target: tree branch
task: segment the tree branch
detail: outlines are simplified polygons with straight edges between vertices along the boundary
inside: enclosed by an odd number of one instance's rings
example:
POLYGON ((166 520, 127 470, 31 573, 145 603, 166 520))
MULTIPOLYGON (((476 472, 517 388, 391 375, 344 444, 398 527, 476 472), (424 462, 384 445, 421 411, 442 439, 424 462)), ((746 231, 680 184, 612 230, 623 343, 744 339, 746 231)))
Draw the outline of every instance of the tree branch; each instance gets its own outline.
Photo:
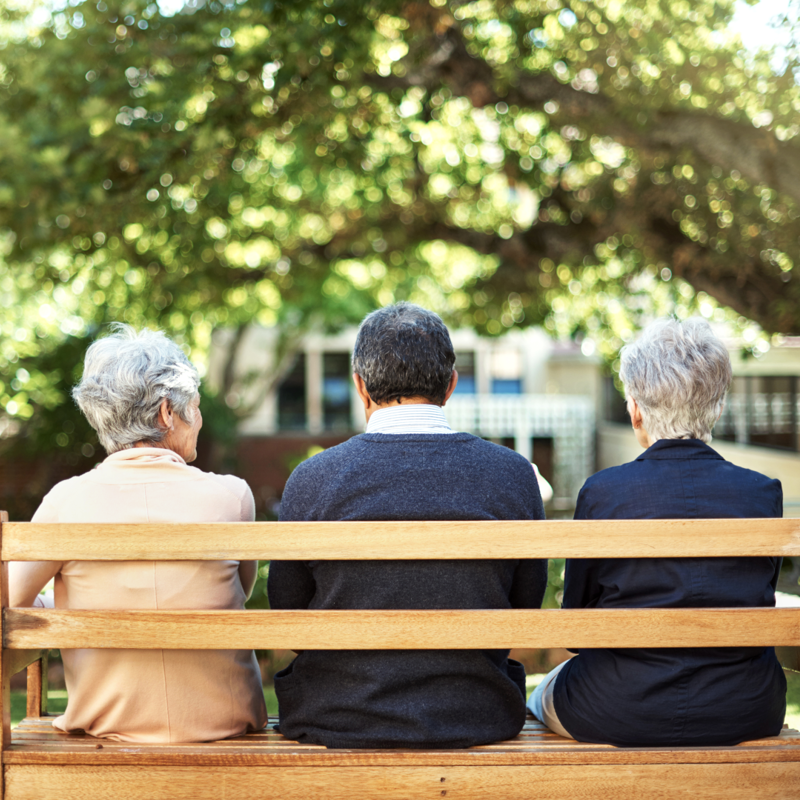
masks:
POLYGON ((540 111, 549 100, 560 106, 554 117, 563 122, 577 124, 590 120, 593 133, 611 137, 625 145, 651 151, 667 150, 677 153, 687 147, 710 165, 717 166, 727 173, 737 169, 751 184, 766 183, 800 204, 800 148, 796 144, 779 141, 769 128, 756 128, 750 123, 720 118, 712 113, 682 111, 650 113, 648 122, 643 126, 629 124, 626 119, 629 109, 620 109, 616 101, 599 93, 593 94, 561 82, 548 73, 519 72, 515 86, 507 86, 485 61, 470 54, 459 29, 453 25, 440 35, 417 41, 414 51, 406 55, 407 72, 404 76, 372 77, 372 84, 385 90, 423 86, 430 91, 445 85, 453 94, 468 98, 476 108, 502 101, 540 111), (423 60, 419 60, 419 53, 432 53, 423 60))

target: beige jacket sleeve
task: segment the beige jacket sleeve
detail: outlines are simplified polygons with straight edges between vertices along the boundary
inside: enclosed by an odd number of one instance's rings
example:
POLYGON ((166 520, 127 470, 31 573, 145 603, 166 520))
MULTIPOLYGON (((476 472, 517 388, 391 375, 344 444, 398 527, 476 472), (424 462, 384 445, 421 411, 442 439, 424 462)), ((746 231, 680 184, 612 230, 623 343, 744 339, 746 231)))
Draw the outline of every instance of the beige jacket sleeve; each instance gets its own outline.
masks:
MULTIPOLYGON (((232 492, 239 498, 240 506, 240 522, 252 522, 255 518, 255 504, 253 494, 249 486, 243 479, 230 475, 212 475, 215 479, 224 484, 228 490, 232 492)), ((257 577, 258 561, 239 561, 239 576, 247 600, 251 596, 257 577)))
MULTIPOLYGON (((39 593, 50 580, 58 573, 62 566, 62 562, 9 562, 9 607, 21 607, 44 606, 44 602, 39 593)), ((57 504, 52 500, 54 491, 47 495, 33 517, 31 522, 48 523, 59 522, 57 504)))

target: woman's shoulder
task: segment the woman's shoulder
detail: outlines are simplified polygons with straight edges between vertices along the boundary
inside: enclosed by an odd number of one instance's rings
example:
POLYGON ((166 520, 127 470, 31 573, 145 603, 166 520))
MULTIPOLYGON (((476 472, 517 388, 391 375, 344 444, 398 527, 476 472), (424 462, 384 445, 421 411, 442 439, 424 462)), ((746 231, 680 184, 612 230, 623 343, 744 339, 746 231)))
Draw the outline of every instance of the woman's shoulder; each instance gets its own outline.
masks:
POLYGON ((203 479, 207 479, 224 488, 238 497, 250 492, 249 486, 245 480, 237 476, 230 474, 221 474, 200 470, 194 467, 203 479))
POLYGON ((220 474, 203 471, 193 467, 198 472, 200 477, 211 482, 222 491, 230 496, 238 505, 241 521, 253 521, 255 514, 255 505, 252 491, 246 481, 240 477, 229 474, 220 474))
POLYGON ((628 516, 630 512, 623 510, 631 501, 632 496, 639 495, 643 483, 649 483, 641 473, 641 462, 633 461, 600 470, 587 478, 580 491, 577 500, 575 514, 575 519, 602 519, 628 516))
POLYGON ((637 469, 637 462, 633 461, 602 469, 587 478, 583 486, 583 490, 602 490, 611 486, 626 482, 637 469))
POLYGON ((80 496, 85 492, 93 471, 85 473, 60 481, 47 492, 43 498, 41 503, 32 518, 33 522, 58 522, 59 511, 69 504, 75 501, 76 496, 80 496))
POLYGON ((717 457, 700 459, 639 459, 599 471, 587 479, 579 494, 575 517, 584 519, 699 516, 708 517, 780 517, 782 513, 782 489, 780 481, 717 457))

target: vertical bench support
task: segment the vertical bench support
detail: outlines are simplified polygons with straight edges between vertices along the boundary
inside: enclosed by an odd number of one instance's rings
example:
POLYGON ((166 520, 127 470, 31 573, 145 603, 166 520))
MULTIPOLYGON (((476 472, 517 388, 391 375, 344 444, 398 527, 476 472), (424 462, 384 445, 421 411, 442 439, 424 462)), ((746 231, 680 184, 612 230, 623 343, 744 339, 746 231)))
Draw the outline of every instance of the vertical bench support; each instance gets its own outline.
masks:
POLYGON ((48 655, 43 655, 41 659, 34 662, 27 667, 27 694, 26 717, 35 718, 47 716, 48 686, 48 655))

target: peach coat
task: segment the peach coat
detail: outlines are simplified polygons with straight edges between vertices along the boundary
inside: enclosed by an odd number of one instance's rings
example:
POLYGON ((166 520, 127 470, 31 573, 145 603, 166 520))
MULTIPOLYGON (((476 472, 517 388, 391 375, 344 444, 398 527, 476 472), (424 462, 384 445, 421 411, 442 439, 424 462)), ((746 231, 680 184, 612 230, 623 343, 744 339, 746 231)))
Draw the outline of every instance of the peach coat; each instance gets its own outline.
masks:
MULTIPOLYGON (((98 737, 130 742, 184 742, 216 740, 263 728, 267 719, 258 665, 252 650, 62 650, 68 696, 67 711, 52 722, 55 728, 68 732, 79 729, 98 737)), ((134 448, 112 454, 93 471, 57 484, 45 498, 33 518, 33 522, 166 523, 253 521, 254 499, 246 482, 233 476, 208 473, 187 465, 175 452, 159 448, 134 448)), ((15 562, 10 565, 10 606, 39 606, 38 593, 53 576, 56 609, 242 609, 255 580, 256 563, 227 560, 167 562, 15 562)))

